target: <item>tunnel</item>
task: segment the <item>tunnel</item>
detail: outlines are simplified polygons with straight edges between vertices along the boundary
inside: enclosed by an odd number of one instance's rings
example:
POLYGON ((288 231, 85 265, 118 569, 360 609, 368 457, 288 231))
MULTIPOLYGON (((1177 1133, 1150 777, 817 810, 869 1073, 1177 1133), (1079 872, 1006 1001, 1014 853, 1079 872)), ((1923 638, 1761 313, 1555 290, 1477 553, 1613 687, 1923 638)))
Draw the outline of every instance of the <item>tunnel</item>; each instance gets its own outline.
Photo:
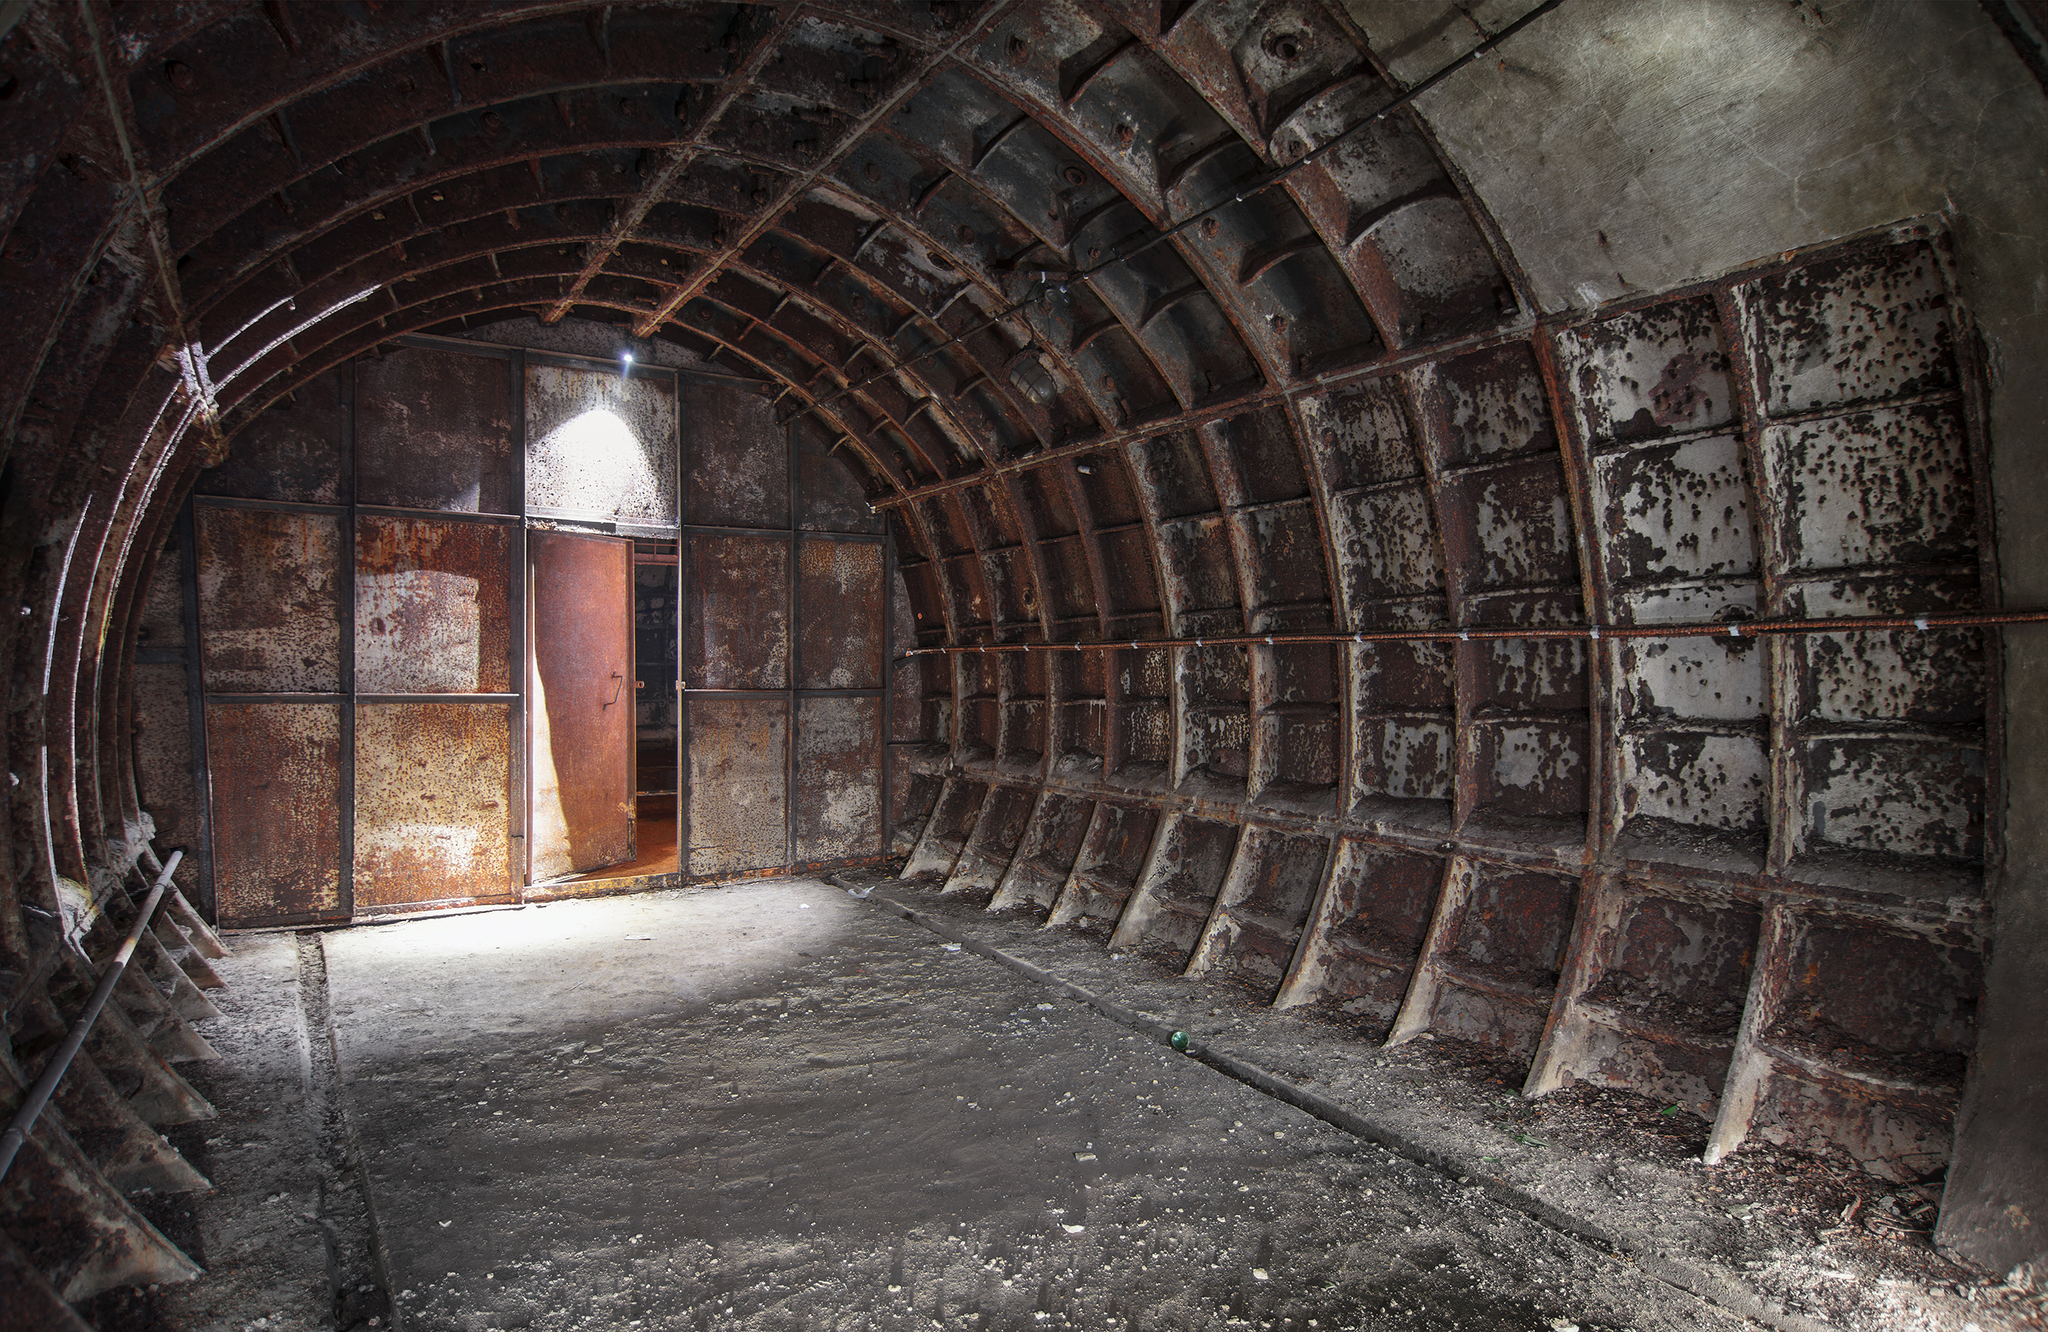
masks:
MULTIPOLYGON (((749 901, 807 940, 870 917, 1081 1005, 1321 1124, 1466 1184, 1499 1156, 1394 1131, 1336 1091, 1343 1060, 1403 1061, 1418 1099, 1459 1088, 1535 1109, 1596 1093, 1670 1127, 1699 1183, 1755 1159, 1918 1200, 1892 1230, 2038 1316, 2048 1276, 2048 545, 2032 536, 2048 495, 2048 5, 2031 0, 802 0, 765 4, 408 0, 18 0, 0 7, 0 637, 10 818, 0 870, 9 1115, 86 1035, 0 1189, 11 1326, 125 1326, 120 1301, 200 1274, 152 1208, 224 1182, 195 1157, 238 967, 378 1021, 376 941, 633 916, 678 901, 750 949, 749 901), (1192 1027, 1175 1004, 1311 1033, 1289 1072, 1192 1027), (1075 976, 1142 975, 1149 1008, 1075 976)), ((1660 1277, 1765 1326, 1797 1315, 1643 1244, 1660 1277)), ((1631 1254, 1630 1242, 1508 1178, 1518 1214, 1631 1254)), ((898 969, 865 963, 940 1006, 959 971, 898 969)), ((1078 1316, 1044 1287, 1020 1326, 1078 1316)), ((347 1048, 313 1038, 304 1093, 347 1048)))

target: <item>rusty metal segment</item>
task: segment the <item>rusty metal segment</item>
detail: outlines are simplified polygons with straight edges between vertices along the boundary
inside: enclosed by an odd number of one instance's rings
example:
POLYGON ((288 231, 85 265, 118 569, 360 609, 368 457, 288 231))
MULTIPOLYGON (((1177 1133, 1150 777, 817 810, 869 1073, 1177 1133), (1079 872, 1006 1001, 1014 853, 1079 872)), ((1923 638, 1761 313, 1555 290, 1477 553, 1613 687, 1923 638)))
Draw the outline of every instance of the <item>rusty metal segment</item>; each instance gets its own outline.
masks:
POLYGON ((511 707, 501 703, 364 703, 358 705, 355 722, 354 901, 356 913, 411 904, 508 900, 513 892, 511 854, 511 707))
POLYGON ((1710 1119, 1718 1104, 1747 995, 1761 921, 1758 909, 1748 904, 1681 900, 1631 892, 1611 941, 1578 1005, 1590 1020, 1586 1037, 1570 1071, 1577 1079, 1664 1096, 1710 1119))
POLYGON ((1330 645, 1296 645, 1253 649, 1257 715, 1253 754, 1254 801, 1262 806, 1300 814, 1333 815, 1339 811, 1338 786, 1343 762, 1344 650, 1330 645))
POLYGON ((1160 819, 1159 811, 1148 806, 1099 802, 1091 819, 1070 879, 1052 913, 1051 924, 1068 922, 1108 929, 1118 922, 1141 874, 1160 819))
POLYGON ((780 537, 718 536, 699 533, 684 538, 688 593, 683 651, 683 673, 691 689, 784 689, 790 681, 789 540, 780 537))
POLYGON ((798 688, 871 689, 882 686, 883 552, 879 543, 810 539, 799 542, 798 592, 800 611, 798 688))
POLYGON ((187 669, 177 663, 136 663, 133 676, 134 720, 133 747, 137 793, 143 808, 148 810, 156 826, 155 844, 167 854, 171 848, 198 848, 204 832, 192 764, 192 738, 187 669))
POLYGON ((1090 781, 1102 776, 1107 736, 1107 705, 1105 693, 1109 653, 1087 652, 1053 660, 1049 666, 1053 702, 1048 741, 1054 775, 1090 781))
POLYGON ((1597 445, 1633 446, 1735 425, 1738 404, 1727 339, 1710 296, 1700 296, 1652 306, 1559 334, 1559 348, 1580 431, 1597 445))
POLYGON ((527 537, 532 571, 532 671, 528 686, 532 812, 527 823, 533 882, 631 860, 634 850, 634 705, 631 617, 631 541, 536 530, 527 537))
POLYGON ((164 548, 156 562, 144 598, 136 634, 136 648, 143 651, 185 647, 182 580, 184 563, 179 541, 175 539, 164 548))
POLYGON ((750 389, 688 379, 680 385, 682 419, 690 440, 684 521, 693 524, 780 529, 788 525, 790 508, 787 437, 767 399, 750 389))
POLYGON ((1034 793, 1026 788, 1000 783, 993 785, 972 832, 964 844, 943 887, 943 892, 965 894, 984 903, 999 884, 1021 841, 1034 806, 1034 793))
POLYGON ((512 689, 509 599, 511 579, 511 528, 495 524, 359 515, 357 522, 355 597, 355 676, 359 693, 505 693, 512 689))
POLYGON ((1265 999, 1272 1000, 1286 975, 1321 883, 1330 845, 1328 837, 1290 833, 1254 825, 1245 830, 1228 880, 1191 966, 1225 976, 1265 999))
POLYGON ((1168 815, 1169 821, 1158 835, 1166 839, 1164 846, 1153 848, 1146 876, 1129 902, 1118 924, 1116 940, 1176 971, 1186 966, 1208 922, 1229 871, 1241 830, 1239 825, 1184 815, 1168 815))
POLYGON ((907 854, 915 848, 922 830, 933 810, 943 784, 942 779, 913 770, 911 757, 902 747, 892 746, 890 753, 892 768, 889 850, 894 854, 907 854))
POLYGON ((1436 1030, 1522 1057, 1533 1053, 1549 1011, 1574 917, 1578 879, 1484 865, 1457 921, 1449 931, 1442 963, 1442 985, 1431 1023, 1436 1030))
POLYGON ((787 779, 789 708, 786 698, 763 699, 691 699, 688 708, 687 763, 690 839, 687 875, 696 880, 787 864, 787 779))
POLYGON ((1113 652, 1109 683, 1113 697, 1108 761, 1110 782, 1127 788, 1143 790, 1161 788, 1170 780, 1177 747, 1172 702, 1173 650, 1162 648, 1113 652))
POLYGON ((883 851, 880 773, 876 761, 880 748, 881 699, 869 697, 842 698, 814 697, 798 699, 795 803, 793 819, 796 862, 808 864, 877 854, 883 851))
POLYGON ((233 927, 335 918, 347 914, 343 895, 340 820, 343 800, 340 745, 340 704, 326 703, 209 703, 207 717, 215 883, 220 924, 233 927))
POLYGON ((292 395, 259 414, 230 441, 228 456, 219 466, 201 471, 194 488, 197 494, 304 503, 346 503, 348 498, 345 475, 351 428, 350 367, 346 364, 308 379, 292 395))
POLYGON ((510 363, 502 357, 409 346, 356 361, 356 500, 361 503, 462 512, 518 513, 519 498, 513 483, 511 422, 508 411, 510 363))
MULTIPOLYGON (((797 433, 798 499, 798 525, 805 530, 883 534, 887 519, 869 506, 867 492, 855 470, 834 449, 834 441, 825 438, 815 422, 807 417, 797 433)), ((692 440, 696 447, 703 448, 703 441, 692 440)))
POLYGON ((1035 778, 1042 769, 1047 742, 1047 713, 1049 661, 1042 653, 996 659, 1001 693, 1001 712, 996 759, 999 769, 1016 777, 1035 778))
POLYGON ((1771 415, 1953 390, 1959 385, 1949 293, 1932 245, 1919 241, 1809 263, 1754 284, 1746 293, 1758 317, 1766 370, 1764 406, 1771 415))
POLYGON ((958 658, 955 697, 958 714, 958 730, 955 738, 954 761, 964 768, 985 769, 993 765, 1001 732, 1000 663, 998 659, 980 655, 969 655, 958 658))
POLYGON ((344 521, 340 515, 215 507, 195 505, 199 615, 204 683, 208 693, 335 692, 341 688, 341 639, 344 521))
POLYGON ((1250 650, 1239 645, 1177 650, 1180 727, 1180 789, 1225 798, 1244 796, 1251 763, 1250 650))
POLYGON ((1330 1012, 1358 1019, 1371 1039, 1384 1038, 1402 1004, 1426 936, 1443 877, 1442 858, 1345 836, 1338 838, 1328 888, 1316 917, 1308 923, 1303 959, 1278 1003, 1312 1003, 1330 1012))
POLYGON ((1433 830, 1448 828, 1456 769, 1456 716, 1452 653, 1448 644, 1360 644, 1347 649, 1354 746, 1351 809, 1353 817, 1387 818, 1407 826, 1433 830))
POLYGON ((675 524, 677 451, 676 384, 669 374, 642 372, 624 376, 611 370, 530 359, 526 367, 526 454, 524 470, 527 508, 534 512, 664 527, 675 524))
POLYGON ((1757 1109, 1753 1131, 1771 1140, 1812 1147, 1828 1141, 1844 1147, 1876 1173, 1892 1178, 1918 1178, 1929 1162, 1945 1161, 1968 1053, 1975 1043, 1974 998, 1981 984, 1981 955, 1969 942, 1894 933, 1865 924, 1822 918, 1802 934, 1788 960, 1786 989, 1774 1019, 1756 1041, 1774 1076, 1757 1109))
POLYGON ((959 778, 948 778, 920 835, 916 848, 900 874, 904 878, 948 875, 974 828, 990 789, 988 784, 959 778))
POLYGON ((1041 794, 1023 838, 989 905, 992 910, 1030 906, 1052 908, 1070 875, 1093 816, 1094 802, 1082 798, 1048 793, 1041 794))

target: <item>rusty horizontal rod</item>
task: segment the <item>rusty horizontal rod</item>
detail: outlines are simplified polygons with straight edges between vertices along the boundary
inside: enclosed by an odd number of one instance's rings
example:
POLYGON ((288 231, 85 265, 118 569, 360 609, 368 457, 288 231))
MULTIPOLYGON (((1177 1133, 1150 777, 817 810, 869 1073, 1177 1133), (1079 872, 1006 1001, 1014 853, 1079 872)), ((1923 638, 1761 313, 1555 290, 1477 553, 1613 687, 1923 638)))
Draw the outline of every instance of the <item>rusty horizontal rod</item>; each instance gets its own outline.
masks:
POLYGON ((35 1123, 90 1032, 126 968, 141 935, 164 896, 184 851, 172 851, 89 1001, 31 1089, 0 1140, 0 1179, 4 1179, 35 1123))
POLYGON ((1280 647, 1305 644, 1511 640, 1551 640, 1656 639, 1710 637, 1747 638, 1795 634, 1950 629, 2038 623, 2048 623, 2048 608, 2018 610, 1680 623, 1621 626, 1498 626, 1364 631, 1355 633, 1261 634, 1220 635, 1185 638, 999 644, 916 648, 905 651, 904 657, 980 653, 1048 652, 1258 645, 1280 647))
POLYGON ((1225 198, 1192 212, 1128 249, 1119 249, 1088 267, 1077 269, 1012 269, 1012 275, 1037 276, 1037 285, 1026 295, 960 331, 923 348, 876 373, 848 384, 828 397, 812 401, 805 411, 824 411, 854 393, 1002 322, 1068 283, 1087 280, 1190 229, 1205 218, 1284 182, 1294 173, 1325 156, 1357 133, 1409 104, 1476 59, 1560 6, 1565 0, 1545 0, 1535 8, 1367 116, 1345 127, 1314 149, 1285 166, 1261 174, 1225 198))

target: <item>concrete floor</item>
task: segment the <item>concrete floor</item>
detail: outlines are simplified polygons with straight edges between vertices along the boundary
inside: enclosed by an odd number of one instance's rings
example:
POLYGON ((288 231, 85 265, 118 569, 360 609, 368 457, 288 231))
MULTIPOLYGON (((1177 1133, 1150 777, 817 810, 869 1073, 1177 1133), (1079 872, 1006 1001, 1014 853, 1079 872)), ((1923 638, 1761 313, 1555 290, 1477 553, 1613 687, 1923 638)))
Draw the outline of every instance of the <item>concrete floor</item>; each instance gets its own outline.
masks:
MULTIPOLYGON (((276 994, 306 1000, 315 1040, 331 1017, 332 1091, 324 1092, 319 1058, 269 1070, 346 1112, 321 1128, 340 1167, 309 1193, 271 1206, 271 1232, 242 1221, 234 1275, 222 1223, 202 1245, 213 1274, 158 1306, 164 1328, 684 1329, 1333 1328, 1732 1328, 1745 1324, 1443 1176, 1333 1129, 923 929, 816 881, 778 881, 551 905, 240 944, 241 994, 268 971, 276 994), (348 1227, 346 1194, 365 1183, 374 1230, 348 1227), (331 1212, 335 1265, 322 1276, 319 1217, 331 1212), (310 990, 324 966, 326 1009, 310 990)), ((250 1142, 248 1161, 217 1160, 214 1211, 263 1210, 231 1177, 297 1148, 250 1142)), ((296 1103, 268 1113, 306 1121, 296 1103)))

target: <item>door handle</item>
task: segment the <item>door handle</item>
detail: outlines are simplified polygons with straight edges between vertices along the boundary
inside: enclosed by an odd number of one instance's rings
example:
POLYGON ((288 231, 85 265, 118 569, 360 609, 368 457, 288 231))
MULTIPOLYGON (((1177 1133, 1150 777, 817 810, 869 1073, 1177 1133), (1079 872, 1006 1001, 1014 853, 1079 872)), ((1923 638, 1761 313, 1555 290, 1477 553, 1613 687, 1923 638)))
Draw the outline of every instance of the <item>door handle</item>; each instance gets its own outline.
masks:
POLYGON ((613 671, 610 676, 611 680, 618 682, 615 686, 612 698, 601 706, 601 710, 608 708, 618 702, 619 697, 623 690, 624 678, 620 672, 613 671))

